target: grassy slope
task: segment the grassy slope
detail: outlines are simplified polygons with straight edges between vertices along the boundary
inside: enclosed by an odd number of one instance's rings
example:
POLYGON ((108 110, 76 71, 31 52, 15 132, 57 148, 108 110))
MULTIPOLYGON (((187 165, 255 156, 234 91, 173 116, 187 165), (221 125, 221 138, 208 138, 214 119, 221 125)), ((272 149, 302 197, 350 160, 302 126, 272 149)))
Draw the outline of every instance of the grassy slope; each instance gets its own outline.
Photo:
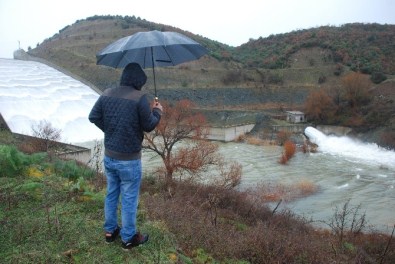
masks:
POLYGON ((315 231, 306 221, 295 216, 290 212, 273 212, 264 205, 262 193, 242 193, 229 191, 209 186, 179 184, 171 198, 153 179, 144 181, 138 218, 139 229, 150 234, 150 241, 145 245, 127 252, 121 249, 119 240, 109 245, 105 244, 102 230, 104 189, 100 178, 71 181, 63 176, 62 171, 53 170, 54 163, 43 160, 30 165, 17 175, 0 177, 0 222, 1 226, 0 247, 0 258, 3 263, 134 263, 138 264, 155 263, 224 263, 235 264, 258 263, 355 263, 392 263, 395 259, 395 249, 393 243, 385 250, 390 237, 379 234, 366 235, 344 232, 340 241, 339 235, 326 231, 315 231))
POLYGON ((103 203, 105 195, 105 182, 102 176, 72 161, 62 161, 53 157, 49 159, 45 153, 24 154, 15 148, 21 143, 9 133, 0 130, 0 263, 216 263, 242 264, 251 263, 348 263, 352 262, 367 263, 372 260, 382 263, 393 263, 395 259, 394 243, 387 245, 391 237, 381 234, 364 235, 358 232, 348 232, 351 221, 360 220, 359 215, 353 215, 355 208, 347 207, 344 216, 345 224, 344 229, 335 224, 332 232, 314 229, 306 219, 300 218, 287 210, 275 212, 267 206, 267 202, 273 202, 286 197, 302 197, 310 193, 309 189, 300 190, 294 186, 282 186, 277 190, 271 186, 261 185, 258 189, 244 192, 225 189, 219 187, 176 182, 171 195, 155 177, 143 176, 138 217, 138 230, 150 235, 149 243, 125 253, 121 248, 119 240, 109 245, 104 242, 103 225, 103 203), (339 231, 344 231, 340 238, 339 231))
POLYGON ((119 240, 108 246, 104 241, 104 234, 102 230, 103 218, 103 191, 94 197, 70 192, 66 185, 64 180, 54 175, 49 175, 37 178, 33 177, 0 178, 2 199, 0 215, 2 230, 2 234, 0 238, 0 257, 4 263, 59 263, 63 262, 82 263, 156 263, 160 260, 165 264, 175 250, 171 236, 160 223, 147 221, 141 209, 138 219, 141 230, 150 234, 152 240, 144 246, 136 249, 129 253, 123 253, 119 240))

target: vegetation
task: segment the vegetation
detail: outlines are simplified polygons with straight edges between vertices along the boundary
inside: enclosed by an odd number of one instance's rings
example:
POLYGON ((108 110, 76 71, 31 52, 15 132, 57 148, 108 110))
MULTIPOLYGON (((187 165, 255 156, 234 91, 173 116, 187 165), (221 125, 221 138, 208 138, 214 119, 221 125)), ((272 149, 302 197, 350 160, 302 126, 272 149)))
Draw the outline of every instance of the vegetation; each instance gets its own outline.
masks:
POLYGON ((279 162, 282 164, 286 164, 294 155, 296 151, 296 144, 289 140, 287 140, 284 144, 284 150, 282 154, 279 162))
POLYGON ((194 111, 194 104, 187 100, 182 100, 173 105, 163 102, 165 113, 162 117, 161 121, 154 131, 145 135, 145 140, 143 144, 143 148, 153 151, 161 157, 164 166, 158 169, 157 173, 164 177, 167 187, 171 186, 174 180, 174 174, 178 172, 184 180, 187 179, 194 182, 201 178, 201 173, 205 174, 204 179, 215 178, 217 184, 222 186, 235 187, 240 183, 241 175, 241 165, 235 162, 228 168, 226 163, 218 152, 218 148, 217 144, 206 140, 207 132, 207 125, 203 115, 194 111), (217 172, 222 177, 207 176, 209 169, 217 172), (181 146, 176 145, 182 141, 187 141, 188 143, 181 146))
POLYGON ((36 141, 35 139, 35 144, 34 149, 45 152, 47 152, 52 148, 56 146, 56 142, 61 140, 61 130, 56 128, 52 127, 51 123, 45 120, 43 120, 39 122, 39 123, 32 126, 33 136, 38 139, 36 141))
POLYGON ((386 148, 395 149, 395 142, 394 138, 395 132, 394 128, 389 121, 394 113, 393 103, 393 99, 381 91, 378 96, 374 89, 370 89, 370 82, 367 75, 357 72, 351 72, 341 77, 341 86, 330 86, 310 92, 306 100, 304 109, 309 120, 317 124, 325 124, 338 125, 350 127, 359 132, 364 132, 382 127, 386 127, 380 138, 376 139, 376 143, 386 148))
MULTIPOLYGON (((271 210, 265 203, 282 191, 279 187, 268 189, 258 188, 241 192, 218 186, 176 181, 174 192, 172 196, 163 188, 159 180, 145 175, 142 186, 140 208, 138 217, 139 229, 150 234, 150 242, 127 253, 123 252, 118 241, 110 245, 105 244, 102 228, 103 212, 104 186, 95 186, 94 182, 100 180, 97 175, 84 166, 79 166, 74 162, 57 160, 50 162, 44 154, 25 155, 12 146, 2 145, 0 155, 2 166, 14 167, 18 173, 4 174, 0 176, 0 220, 2 228, 0 239, 0 257, 4 263, 141 263, 324 263, 332 262, 341 263, 393 263, 395 259, 395 249, 391 236, 379 234, 366 234, 362 232, 366 227, 363 216, 359 214, 360 207, 352 207, 347 201, 341 209, 336 210, 334 218, 327 223, 334 230, 316 230, 306 220, 295 216, 289 211, 277 211, 277 207, 271 210), (22 158, 23 162, 16 162, 22 158)), ((306 182, 300 194, 308 193, 311 188, 306 182)))
POLYGON ((316 91, 312 91, 309 95, 306 100, 305 107, 305 111, 310 121, 314 121, 318 123, 330 123, 329 120, 332 120, 336 110, 336 105, 335 107, 334 99, 329 96, 325 90, 321 89, 316 91))
POLYGON ((369 103, 370 97, 368 93, 369 85, 365 77, 361 73, 357 73, 353 72, 343 77, 343 84, 344 98, 348 105, 351 110, 357 110, 363 105, 369 103))
POLYGON ((352 24, 346 24, 339 27, 333 26, 325 26, 314 28, 294 31, 290 33, 274 35, 256 40, 251 40, 247 43, 237 47, 234 53, 234 57, 251 67, 274 68, 282 68, 290 66, 289 57, 299 50, 305 48, 319 47, 331 51, 323 60, 338 62, 350 67, 354 70, 360 70, 364 73, 371 74, 374 72, 382 72, 388 74, 395 74, 395 68, 394 60, 395 52, 388 43, 394 39, 395 29, 394 25, 366 24, 354 23, 352 24))
POLYGON ((104 186, 95 189, 95 183, 98 179, 93 177, 94 173, 88 168, 79 166, 73 161, 64 161, 58 160, 50 162, 44 154, 25 155, 17 151, 14 147, 2 145, 0 157, 3 161, 2 165, 15 168, 10 172, 5 173, 0 176, 0 218, 2 234, 0 238, 0 257, 3 263, 108 263, 156 263, 160 261, 165 264, 169 259, 168 255, 175 251, 171 234, 162 229, 160 223, 146 222, 144 212, 138 216, 142 229, 150 233, 152 242, 145 247, 137 250, 131 254, 120 254, 121 248, 119 244, 109 246, 104 243, 104 237, 102 229, 103 216, 104 186), (14 153, 23 157, 23 163, 17 163, 18 158, 13 154, 11 159, 7 153, 14 153))
MULTIPOLYGON (((395 35, 395 25, 367 24, 347 24, 339 27, 327 26, 296 31, 284 34, 272 35, 267 38, 252 39, 247 43, 237 47, 232 47, 171 26, 150 22, 135 16, 95 16, 79 20, 72 25, 68 25, 53 36, 28 52, 33 55, 48 60, 93 83, 101 88, 111 86, 117 83, 119 71, 98 67, 95 62, 95 54, 105 46, 119 38, 141 31, 157 30, 164 31, 176 31, 188 36, 205 46, 210 52, 208 58, 192 64, 197 71, 192 74, 201 74, 201 69, 206 73, 204 78, 210 78, 210 85, 242 83, 252 79, 245 71, 249 69, 277 69, 292 68, 294 63, 293 56, 302 50, 320 48, 323 52, 307 59, 306 67, 315 67, 325 65, 338 64, 337 72, 344 66, 356 71, 374 75, 373 80, 379 82, 384 80, 386 74, 395 74, 394 51, 391 45, 395 35), (221 70, 221 74, 211 75, 211 70, 221 70)), ((283 78, 275 73, 267 76, 272 76, 272 83, 281 84, 283 78)), ((186 68, 178 67, 176 75, 182 74, 186 68)), ((167 77, 172 82, 176 82, 177 76, 167 77)), ((254 80, 259 82, 259 76, 252 76, 254 80)), ((188 73, 192 75, 190 67, 188 73)), ((320 76, 325 79, 329 76, 320 76)), ((163 70, 158 68, 159 73, 163 70)))

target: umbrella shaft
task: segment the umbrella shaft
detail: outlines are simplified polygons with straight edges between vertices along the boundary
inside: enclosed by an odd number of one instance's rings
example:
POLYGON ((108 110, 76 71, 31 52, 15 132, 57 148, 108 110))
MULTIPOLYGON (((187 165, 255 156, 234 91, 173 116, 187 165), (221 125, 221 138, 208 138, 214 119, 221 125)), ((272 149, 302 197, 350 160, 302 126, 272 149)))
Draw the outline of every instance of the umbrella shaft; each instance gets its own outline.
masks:
POLYGON ((155 70, 155 66, 153 56, 153 47, 151 47, 151 51, 152 67, 153 71, 154 85, 154 94, 155 98, 157 98, 156 83, 155 70))

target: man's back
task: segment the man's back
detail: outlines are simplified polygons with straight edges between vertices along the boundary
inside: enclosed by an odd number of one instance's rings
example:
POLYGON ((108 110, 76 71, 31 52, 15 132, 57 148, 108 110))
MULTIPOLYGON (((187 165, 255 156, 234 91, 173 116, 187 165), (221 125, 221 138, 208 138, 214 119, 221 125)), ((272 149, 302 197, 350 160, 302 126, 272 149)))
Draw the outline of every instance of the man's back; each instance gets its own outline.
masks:
POLYGON ((105 134, 105 149, 108 156, 119 159, 135 159, 141 157, 141 145, 144 135, 143 133, 152 131, 159 122, 161 113, 157 108, 151 111, 146 94, 131 87, 121 86, 116 88, 108 89, 102 94, 94 106, 89 116, 90 121, 96 124, 105 134))

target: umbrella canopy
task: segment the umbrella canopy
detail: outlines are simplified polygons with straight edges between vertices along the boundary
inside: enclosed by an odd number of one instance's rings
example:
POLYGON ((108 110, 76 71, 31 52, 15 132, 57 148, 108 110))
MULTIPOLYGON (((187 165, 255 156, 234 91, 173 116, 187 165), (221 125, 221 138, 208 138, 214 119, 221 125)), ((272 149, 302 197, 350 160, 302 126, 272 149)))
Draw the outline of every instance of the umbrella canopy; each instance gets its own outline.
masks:
POLYGON ((104 65, 116 68, 123 68, 128 64, 132 62, 138 63, 142 68, 146 68, 170 66, 174 66, 184 62, 195 60, 207 53, 207 50, 197 42, 177 32, 162 32, 154 30, 156 31, 143 32, 139 32, 129 36, 120 39, 112 43, 97 53, 96 57, 98 65, 104 65))
POLYGON ((177 32, 164 32, 153 30, 155 31, 143 32, 139 32, 127 37, 122 38, 112 43, 96 54, 97 61, 97 65, 104 65, 116 68, 123 68, 131 62, 136 62, 143 68, 153 68, 155 92, 156 97, 155 67, 159 67, 174 66, 186 62, 199 59, 202 56, 208 52, 207 49, 195 41, 177 32))
POLYGON ((97 64, 100 65, 104 65, 116 68, 123 68, 131 62, 136 62, 143 68, 152 68, 154 79, 155 97, 157 100, 156 92, 155 67, 159 67, 174 66, 181 63, 198 59, 208 52, 207 49, 195 41, 179 33, 167 31, 165 32, 154 30, 155 31, 139 32, 127 37, 122 38, 112 43, 96 54, 97 64))

